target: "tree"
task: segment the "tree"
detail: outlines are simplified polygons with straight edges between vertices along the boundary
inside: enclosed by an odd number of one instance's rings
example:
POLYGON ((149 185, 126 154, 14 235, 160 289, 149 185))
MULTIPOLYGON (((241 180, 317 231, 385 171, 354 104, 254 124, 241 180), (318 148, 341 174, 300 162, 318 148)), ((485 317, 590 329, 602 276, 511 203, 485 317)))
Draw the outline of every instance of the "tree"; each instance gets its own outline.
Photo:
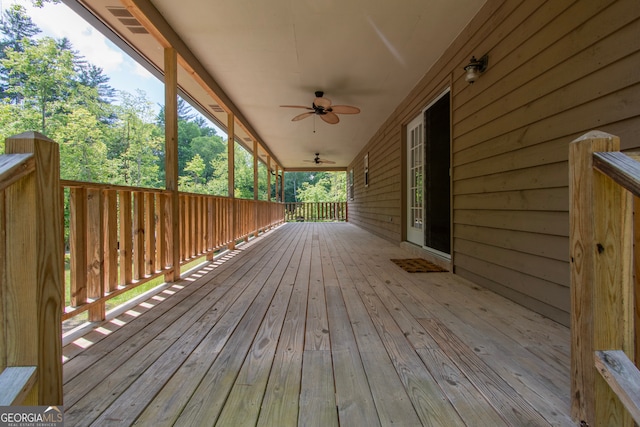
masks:
POLYGON ((195 154, 193 158, 186 164, 185 171, 189 174, 179 177, 179 185, 182 191, 195 192, 201 192, 204 181, 205 162, 199 154, 195 154))
POLYGON ((60 127, 52 136, 54 140, 60 144, 61 178, 65 179, 98 182, 110 182, 112 168, 107 157, 107 150, 101 125, 89 111, 81 107, 77 107, 71 112, 67 126, 60 127))
POLYGON ((303 202, 337 202, 346 201, 346 172, 336 172, 332 173, 322 172, 317 174, 319 178, 315 183, 307 181, 301 183, 297 191, 297 200, 303 202))
MULTIPOLYGON (((0 41, 0 59, 6 58, 6 51, 10 48, 17 52, 22 52, 24 45, 30 43, 30 39, 37 34, 40 33, 40 29, 34 24, 30 17, 26 14, 26 10, 20 5, 13 5, 3 12, 3 18, 0 24, 0 32, 4 35, 0 41)), ((4 67, 0 67, 0 95, 2 98, 9 97, 12 102, 17 104, 19 101, 19 95, 6 93, 8 85, 8 70, 4 67)))
POLYGON ((162 143, 162 136, 154 122, 154 112, 145 92, 138 90, 135 95, 124 92, 119 92, 120 98, 120 104, 117 110, 117 117, 112 127, 115 131, 110 142, 109 157, 115 160, 115 167, 118 172, 116 182, 125 185, 158 187, 161 185, 159 160, 162 143))
POLYGON ((210 162, 213 170, 212 177, 207 183, 207 192, 211 194, 224 196, 228 196, 228 157, 226 149, 218 155, 210 162))
POLYGON ((6 50, 6 58, 0 60, 0 64, 8 71, 8 82, 7 93, 19 96, 26 106, 32 106, 37 108, 41 116, 41 133, 46 133, 46 120, 52 113, 56 102, 61 102, 64 98, 65 88, 59 83, 69 81, 74 77, 73 56, 69 50, 61 50, 55 40, 47 37, 30 44, 23 44, 23 52, 17 51, 12 48, 6 50))
POLYGON ((3 19, 0 25, 0 31, 4 36, 0 41, 0 49, 4 52, 7 48, 11 48, 15 51, 22 51, 24 43, 24 39, 29 39, 42 32, 27 14, 25 8, 18 4, 14 4, 4 11, 3 15, 3 19))

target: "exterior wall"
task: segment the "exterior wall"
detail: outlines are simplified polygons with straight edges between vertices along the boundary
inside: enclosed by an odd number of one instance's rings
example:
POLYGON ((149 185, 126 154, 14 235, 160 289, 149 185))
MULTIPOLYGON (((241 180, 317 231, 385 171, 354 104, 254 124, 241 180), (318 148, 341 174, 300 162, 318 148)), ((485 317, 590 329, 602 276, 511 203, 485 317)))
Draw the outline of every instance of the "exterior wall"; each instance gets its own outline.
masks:
POLYGON ((570 307, 569 286, 568 143, 590 130, 598 129, 621 137, 623 149, 640 146, 640 2, 636 0, 550 0, 546 1, 490 0, 447 51, 382 126, 351 166, 355 175, 355 199, 349 203, 349 221, 376 234, 398 243, 404 240, 404 128, 444 87, 451 86, 452 116, 453 266, 456 273, 564 324, 568 324, 570 307), (478 57, 489 54, 489 68, 472 86, 465 82, 463 68, 473 54, 478 57), (369 152, 370 185, 363 187, 362 158, 369 152))

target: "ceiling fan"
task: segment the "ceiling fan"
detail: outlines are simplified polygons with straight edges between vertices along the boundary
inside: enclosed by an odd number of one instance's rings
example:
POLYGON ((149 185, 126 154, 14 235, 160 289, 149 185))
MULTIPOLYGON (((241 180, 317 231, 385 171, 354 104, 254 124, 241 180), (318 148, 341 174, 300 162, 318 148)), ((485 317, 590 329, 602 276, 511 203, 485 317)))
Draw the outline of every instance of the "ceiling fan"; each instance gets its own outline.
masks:
POLYGON ((320 158, 319 153, 315 153, 315 156, 313 160, 304 160, 304 162, 308 162, 313 163, 317 165, 324 164, 335 164, 335 162, 323 159, 320 158))
POLYGON ((360 109, 354 106, 342 105, 332 105, 330 100, 324 97, 324 91, 316 91, 315 94, 316 97, 313 102, 311 107, 295 105, 281 105, 281 107, 292 108, 302 108, 310 111, 298 115, 293 117, 292 121, 298 121, 313 115, 319 115, 321 119, 330 124, 336 124, 340 121, 337 114, 356 114, 360 113, 360 109))

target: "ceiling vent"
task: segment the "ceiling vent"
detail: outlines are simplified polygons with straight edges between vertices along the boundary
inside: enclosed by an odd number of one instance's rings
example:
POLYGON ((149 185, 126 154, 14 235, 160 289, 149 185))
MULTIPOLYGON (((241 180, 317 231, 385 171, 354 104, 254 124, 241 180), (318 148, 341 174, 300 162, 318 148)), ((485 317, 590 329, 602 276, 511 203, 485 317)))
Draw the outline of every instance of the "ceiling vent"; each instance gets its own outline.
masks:
POLYGON ((126 8, 122 7, 108 7, 107 10, 113 15, 118 18, 119 21, 134 34, 148 34, 148 32, 140 23, 126 8))
POLYGON ((126 8, 122 7, 107 7, 107 8, 111 13, 113 15, 119 18, 132 18, 133 16, 126 8))
POLYGON ((219 113, 223 113, 224 111, 224 109, 218 105, 214 104, 210 104, 209 106, 212 110, 213 111, 219 113))

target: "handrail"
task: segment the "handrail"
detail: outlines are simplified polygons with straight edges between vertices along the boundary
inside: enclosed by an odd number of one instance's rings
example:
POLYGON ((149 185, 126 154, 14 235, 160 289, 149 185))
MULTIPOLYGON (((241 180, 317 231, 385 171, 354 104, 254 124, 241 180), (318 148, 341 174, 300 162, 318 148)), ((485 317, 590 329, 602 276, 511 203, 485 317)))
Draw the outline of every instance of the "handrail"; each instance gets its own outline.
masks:
POLYGON ((140 191, 157 193, 168 194, 171 192, 164 189, 153 188, 147 187, 140 187, 123 185, 100 183, 83 181, 71 180, 60 180, 61 185, 66 188, 92 188, 106 190, 136 191, 140 191))
POLYGON ((593 154, 593 167, 608 176, 621 186, 635 195, 640 198, 640 162, 634 159, 632 154, 628 154, 620 152, 597 152, 593 154))
POLYGON ((2 191, 23 177, 35 171, 35 160, 33 154, 29 153, 23 153, 19 154, 6 154, 0 157, 0 191, 2 191))
POLYGON ((18 367, 6 367, 0 374, 0 402, 0 406, 6 406, 19 405, 27 400, 37 381, 37 366, 20 366, 18 367))
POLYGON ((637 423, 640 423, 640 371, 627 356, 625 353, 619 350, 612 350, 608 351, 596 351, 595 361, 595 365, 599 372, 615 393, 637 423))
POLYGON ((163 275, 167 276, 176 268, 203 256, 212 259, 215 253, 226 248, 233 248, 238 241, 246 240, 284 221, 283 204, 192 193, 180 192, 178 198, 179 240, 171 238, 171 193, 166 190, 71 181, 61 181, 68 193, 68 201, 71 218, 69 228, 70 276, 69 289, 71 304, 62 315, 64 321, 88 310, 90 321, 104 320, 106 313, 106 302, 130 290, 163 275), (175 264, 171 258, 173 243, 179 246, 179 258, 175 264))
POLYGON ((632 194, 640 195, 640 164, 629 155, 620 152, 619 138, 595 130, 570 143, 569 154, 571 294, 572 366, 571 389, 573 418, 583 425, 593 426, 606 425, 633 426, 633 419, 640 424, 640 409, 636 391, 640 388, 640 372, 633 362, 637 343, 634 307, 636 285, 633 281, 633 223, 632 194), (623 369, 625 378, 621 377, 623 369))

